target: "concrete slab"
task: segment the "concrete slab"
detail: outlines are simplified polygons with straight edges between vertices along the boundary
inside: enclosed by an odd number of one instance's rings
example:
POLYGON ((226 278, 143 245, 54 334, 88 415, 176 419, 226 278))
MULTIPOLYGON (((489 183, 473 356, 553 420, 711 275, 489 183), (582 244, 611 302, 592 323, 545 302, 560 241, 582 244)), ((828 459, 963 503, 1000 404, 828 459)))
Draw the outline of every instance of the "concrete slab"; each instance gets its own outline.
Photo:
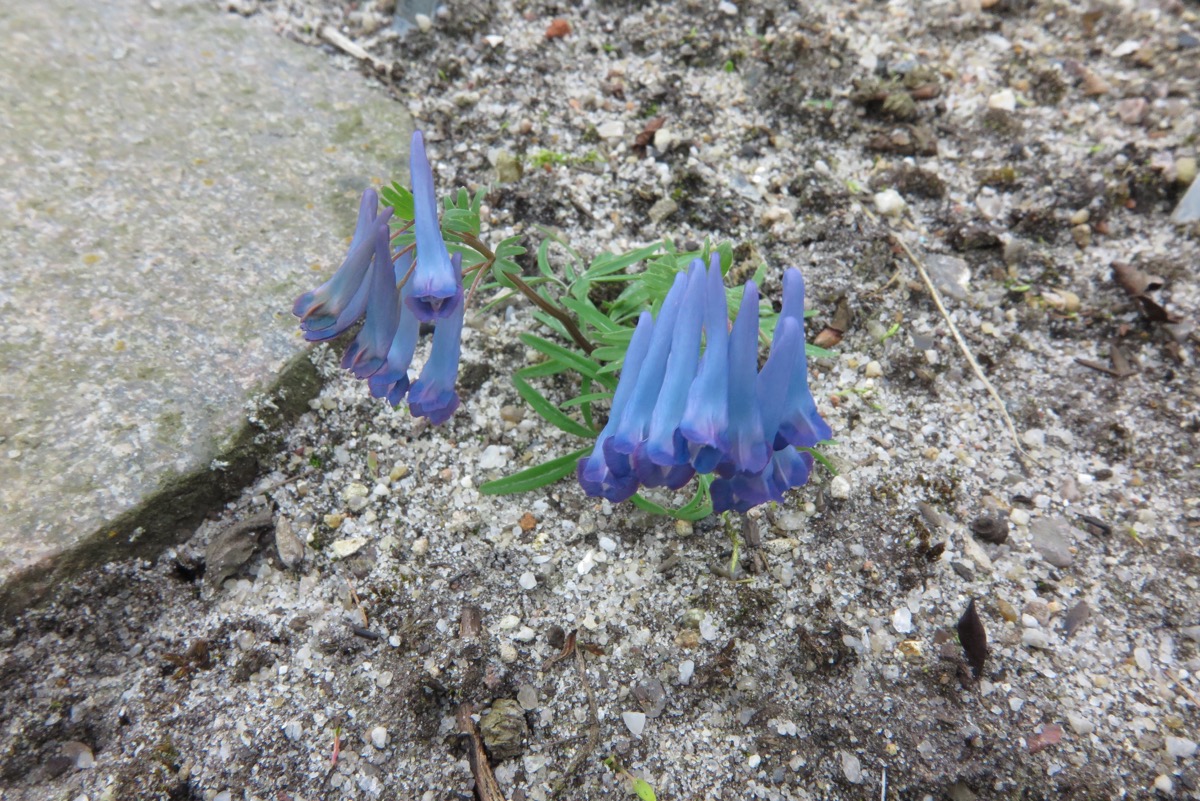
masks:
POLYGON ((65 574, 108 557, 163 544, 254 470, 256 429, 247 422, 252 399, 274 391, 276 399, 257 415, 267 427, 303 405, 316 385, 290 314, 291 299, 337 265, 355 219, 358 195, 369 182, 405 174, 411 121, 404 109, 358 75, 338 71, 324 54, 280 38, 261 20, 226 15, 209 2, 122 0, 89 3, 47 0, 0 6, 0 455, 0 607, 12 611, 65 574))

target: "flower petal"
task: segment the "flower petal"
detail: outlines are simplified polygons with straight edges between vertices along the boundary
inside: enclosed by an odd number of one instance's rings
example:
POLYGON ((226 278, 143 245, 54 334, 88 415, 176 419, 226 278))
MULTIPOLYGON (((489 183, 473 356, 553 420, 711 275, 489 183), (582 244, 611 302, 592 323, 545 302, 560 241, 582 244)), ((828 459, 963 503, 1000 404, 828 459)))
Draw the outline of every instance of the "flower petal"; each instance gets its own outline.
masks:
MULTIPOLYGON (((412 361, 419 334, 420 323, 413 312, 404 303, 411 290, 407 282, 400 290, 399 319, 387 356, 386 363, 367 380, 372 396, 386 399, 393 407, 398 406, 410 387, 408 371, 412 361)), ((404 253, 395 264, 394 273, 397 282, 407 275, 412 263, 411 253, 404 253)))
MULTIPOLYGON (((434 332, 430 356, 419 377, 409 390, 409 407, 414 417, 428 417, 431 423, 438 425, 448 420, 459 405, 459 397, 455 389, 461 351, 461 336, 464 319, 465 305, 460 303, 452 314, 438 323, 434 332)), ((455 254, 451 268, 456 274, 460 268, 461 254, 455 254)))
POLYGON ((410 307, 422 322, 430 322, 448 317, 456 312, 463 299, 460 270, 452 266, 450 257, 442 236, 438 215, 438 206, 432 172, 425 150, 422 132, 417 131, 413 134, 410 152, 410 170, 413 187, 415 236, 416 242, 416 268, 411 280, 413 289, 408 301, 410 307))
POLYGON ((400 306, 397 296, 395 275, 390 248, 390 229, 386 221, 377 226, 375 237, 375 252, 368 281, 369 291, 364 324, 343 356, 341 366, 353 373, 356 378, 363 379, 376 373, 386 364, 390 347, 396 332, 400 317, 400 306))

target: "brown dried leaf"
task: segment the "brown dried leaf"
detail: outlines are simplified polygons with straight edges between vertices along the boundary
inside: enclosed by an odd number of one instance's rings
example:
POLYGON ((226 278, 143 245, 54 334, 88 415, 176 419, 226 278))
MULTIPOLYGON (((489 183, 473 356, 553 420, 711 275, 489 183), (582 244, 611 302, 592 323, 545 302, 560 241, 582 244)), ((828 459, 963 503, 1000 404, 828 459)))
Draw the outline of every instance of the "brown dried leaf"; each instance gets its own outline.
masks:
POLYGON ((1165 279, 1159 276, 1149 274, 1129 264, 1121 262, 1113 262, 1112 271, 1114 281, 1132 297, 1138 297, 1147 292, 1155 291, 1162 288, 1165 284, 1165 279))
POLYGON ((648 121, 643 129, 635 138, 633 146, 635 150, 642 152, 653 142, 654 136, 657 131, 662 128, 666 121, 666 117, 660 116, 648 121))
POLYGON ((977 612, 974 599, 972 599, 957 624, 956 629, 969 665, 975 678, 979 678, 982 674, 988 653, 987 636, 984 626, 977 612))

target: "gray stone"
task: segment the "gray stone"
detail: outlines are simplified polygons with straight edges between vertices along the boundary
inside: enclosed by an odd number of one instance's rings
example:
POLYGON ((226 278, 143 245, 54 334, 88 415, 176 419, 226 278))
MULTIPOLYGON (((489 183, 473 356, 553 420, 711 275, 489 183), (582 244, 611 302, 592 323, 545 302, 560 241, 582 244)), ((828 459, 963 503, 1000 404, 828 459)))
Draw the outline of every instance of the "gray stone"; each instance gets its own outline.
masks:
POLYGON ((5 4, 0 13, 0 179, 0 250, 7 255, 0 276, 0 371, 6 378, 0 394, 0 610, 14 611, 52 583, 61 572, 134 553, 150 555, 256 474, 248 449, 279 407, 298 412, 319 385, 310 364, 294 360, 305 348, 290 314, 292 298, 323 280, 339 263, 356 218, 357 196, 371 181, 404 176, 411 123, 406 111, 352 73, 338 72, 324 54, 277 37, 266 18, 242 19, 208 2, 119 0, 86 4, 48 2, 5 4), (246 412, 294 364, 270 405, 246 412))
POLYGON ((1066 568, 1072 564, 1074 556, 1071 550, 1071 525, 1064 519, 1057 517, 1037 518, 1030 523, 1029 529, 1033 547, 1045 561, 1058 568, 1066 568))
POLYGON ((652 222, 656 224, 660 223, 675 213, 679 208, 676 201, 669 197, 659 198, 649 210, 648 215, 652 222))

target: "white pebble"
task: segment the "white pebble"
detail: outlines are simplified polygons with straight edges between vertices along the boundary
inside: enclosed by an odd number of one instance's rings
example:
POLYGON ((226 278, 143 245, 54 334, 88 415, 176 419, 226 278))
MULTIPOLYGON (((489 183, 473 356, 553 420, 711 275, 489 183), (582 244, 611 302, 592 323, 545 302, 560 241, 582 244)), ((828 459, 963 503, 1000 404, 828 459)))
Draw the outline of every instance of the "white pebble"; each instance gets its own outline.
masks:
POLYGON ((433 28, 433 20, 427 15, 419 13, 414 15, 414 20, 422 33, 427 33, 433 28))
POLYGON ((504 448, 496 445, 489 445, 484 450, 480 456, 478 462, 478 467, 485 470, 504 468, 508 463, 508 458, 504 448))
POLYGON ((1153 666, 1148 648, 1138 647, 1134 651, 1134 659, 1139 669, 1145 672, 1150 672, 1153 666))
POLYGON ((499 649, 499 656, 502 662, 507 663, 511 663, 516 661, 518 657, 518 653, 514 645, 510 642, 505 641, 500 644, 499 649))
POLYGON ((523 590, 533 590, 537 585, 537 580, 535 576, 532 572, 526 571, 519 578, 519 584, 523 590))
POLYGON ((679 684, 684 685, 689 683, 694 674, 695 664, 693 660, 685 660, 680 663, 678 668, 679 672, 679 684))
POLYGON ((877 360, 872 360, 866 364, 864 372, 866 377, 871 378, 881 377, 883 373, 881 364, 877 360))
POLYGON ((857 756, 847 751, 840 751, 840 758, 843 772, 847 780, 853 784, 858 784, 863 781, 863 777, 861 763, 857 756))
POLYGON ((1029 512, 1023 509, 1015 508, 1010 513, 1010 520, 1014 525, 1021 526, 1027 526, 1029 523, 1031 518, 1029 512))
POLYGON ((429 540, 425 537, 419 537, 413 541, 411 548, 413 555, 417 557, 423 557, 429 552, 429 540))
POLYGON ((617 548, 617 543, 609 537, 605 536, 601 536, 598 541, 599 546, 605 551, 612 554, 617 548))
POLYGON ((330 547, 333 553, 339 558, 345 558, 355 553, 367 544, 367 538, 358 537, 357 538, 341 539, 332 543, 330 547))
POLYGON ((850 485, 848 480, 842 475, 837 475, 830 481, 829 490, 831 497, 838 500, 847 500, 850 496, 850 485))
POLYGON ((498 630, 503 631, 508 631, 516 629, 520 624, 520 617, 510 614, 502 617, 498 623, 498 630))
POLYGON ((877 211, 882 215, 892 217, 899 217, 907 206, 902 196, 895 189, 887 189, 874 195, 873 201, 877 211))
POLYGON ((381 726, 375 726, 370 731, 370 739, 373 746, 378 750, 382 750, 388 744, 388 733, 386 728, 381 726))
POLYGON ((736 16, 738 13, 738 6, 728 0, 723 0, 718 5, 718 11, 729 16, 736 16))
POLYGON ((761 763, 761 756, 757 754, 753 754, 748 757, 747 762, 748 767, 752 769, 756 769, 761 763))
POLYGON ((613 120, 603 123, 597 127, 597 134, 604 139, 619 139, 623 137, 625 133, 625 126, 623 122, 619 120, 613 120))
POLYGON ((1016 106, 1016 98, 1014 92, 1010 89, 1004 89, 988 97, 987 104, 989 108, 1001 110, 1010 112, 1015 110, 1016 106))
POLYGON ((1010 708, 1013 712, 1019 712, 1025 703, 1025 699, 1014 697, 1009 699, 1008 704, 1010 708))
POLYGON ((705 641, 712 641, 718 638, 719 632, 716 622, 711 614, 705 614, 704 618, 700 621, 699 628, 700 633, 705 641))
POLYGON ((593 552, 589 550, 582 560, 576 565, 576 570, 579 576, 585 575, 591 571, 596 565, 593 552))
POLYGON ((1170 736, 1165 737, 1165 747, 1168 754, 1173 757, 1186 759, 1195 755, 1197 751, 1197 744, 1195 741, 1185 738, 1170 736))
POLYGON ((1091 721, 1076 713, 1068 713, 1067 718, 1069 724, 1073 731, 1082 736, 1088 735, 1095 731, 1095 726, 1091 721))
POLYGON ((297 720, 293 719, 287 721, 282 728, 286 738, 292 741, 298 741, 303 734, 303 725, 297 720))
POLYGON ((1173 793, 1173 782, 1170 777, 1164 774, 1160 774, 1154 781, 1153 785, 1155 789, 1165 794, 1169 795, 1173 793))
POLYGON ((512 636, 514 640, 520 642, 532 642, 536 637, 536 633, 530 626, 521 626, 512 636))
POLYGON ((1045 649, 1049 647, 1049 640, 1047 635, 1043 630, 1027 628, 1023 630, 1022 639, 1022 643, 1030 647, 1045 649))
POLYGON ((640 737, 645 728, 646 718, 646 714, 639 712, 623 712, 622 719, 629 731, 636 737, 640 737))
POLYGON ((912 614, 910 610, 906 607, 899 607, 892 613, 892 625, 894 630, 900 634, 907 634, 913 631, 912 614))

